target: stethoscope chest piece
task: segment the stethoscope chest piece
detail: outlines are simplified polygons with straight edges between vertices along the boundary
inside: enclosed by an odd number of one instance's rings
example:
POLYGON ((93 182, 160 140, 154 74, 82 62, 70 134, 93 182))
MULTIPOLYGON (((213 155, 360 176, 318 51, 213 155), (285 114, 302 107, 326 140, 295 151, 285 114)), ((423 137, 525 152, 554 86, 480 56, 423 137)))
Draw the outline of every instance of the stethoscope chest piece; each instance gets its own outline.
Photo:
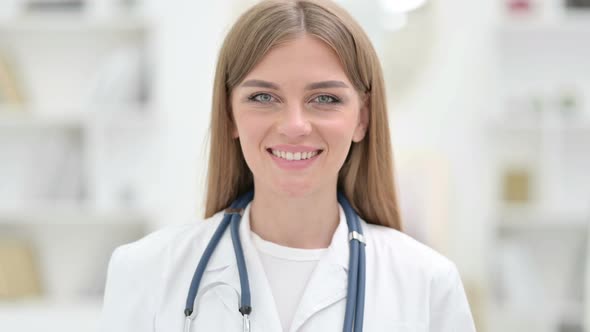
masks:
POLYGON ((191 327, 193 318, 189 316, 186 316, 184 326, 184 332, 189 332, 191 331, 191 327))
POLYGON ((250 332, 251 330, 250 326, 250 322, 249 315, 248 314, 244 314, 243 317, 243 332, 250 332))

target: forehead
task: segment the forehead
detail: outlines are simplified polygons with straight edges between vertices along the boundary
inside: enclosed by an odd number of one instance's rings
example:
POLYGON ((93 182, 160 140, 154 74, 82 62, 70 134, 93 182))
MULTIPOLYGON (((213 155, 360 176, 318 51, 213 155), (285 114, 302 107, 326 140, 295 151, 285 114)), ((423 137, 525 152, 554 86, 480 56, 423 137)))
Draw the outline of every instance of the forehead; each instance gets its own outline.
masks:
POLYGON ((305 34, 294 39, 287 41, 272 48, 254 67, 245 78, 250 78, 271 80, 278 83, 300 81, 340 80, 348 82, 347 76, 338 56, 331 47, 316 37, 305 34))

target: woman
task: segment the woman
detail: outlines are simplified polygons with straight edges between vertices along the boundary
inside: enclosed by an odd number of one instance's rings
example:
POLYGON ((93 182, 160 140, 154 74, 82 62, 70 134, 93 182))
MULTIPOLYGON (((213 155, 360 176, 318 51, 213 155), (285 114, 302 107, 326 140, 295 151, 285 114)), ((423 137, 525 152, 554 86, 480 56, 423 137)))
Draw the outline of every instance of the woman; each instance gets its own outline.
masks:
POLYGON ((102 331, 236 331, 250 327, 254 331, 346 331, 354 319, 355 331, 407 331, 468 332, 476 331, 456 266, 439 254, 402 233, 395 193, 389 131, 382 74, 375 51, 359 25, 344 11, 330 2, 311 0, 276 0, 261 2, 242 15, 226 37, 219 56, 214 84, 209 167, 205 220, 158 231, 134 243, 119 247, 112 255, 107 280, 102 325, 102 331), (217 228, 231 223, 241 242, 236 245, 229 231, 218 233, 217 228), (239 197, 246 197, 241 211, 226 209, 239 197), (354 233, 347 227, 350 220, 359 220, 360 231, 354 233), (220 242, 211 252, 206 248, 216 233, 220 242), (247 280, 241 272, 240 257, 244 259, 247 280), (351 205, 360 218, 348 217, 351 205))

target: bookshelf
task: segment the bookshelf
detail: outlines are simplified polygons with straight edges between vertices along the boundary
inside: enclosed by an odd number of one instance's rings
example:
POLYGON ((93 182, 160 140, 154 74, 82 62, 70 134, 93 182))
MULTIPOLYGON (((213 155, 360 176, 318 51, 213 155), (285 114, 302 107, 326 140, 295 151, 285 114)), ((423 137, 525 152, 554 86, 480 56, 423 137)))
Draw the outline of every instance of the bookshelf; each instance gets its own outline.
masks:
POLYGON ((31 263, 37 272, 41 291, 38 295, 13 298, 0 297, 0 331, 36 331, 40 329, 66 331, 94 331, 100 314, 107 263, 115 246, 137 240, 157 227, 153 182, 159 170, 157 141, 163 117, 154 103, 155 95, 152 73, 158 62, 154 57, 155 24, 148 15, 139 11, 110 12, 101 7, 104 2, 87 0, 78 10, 29 13, 24 5, 7 14, 0 14, 0 60, 9 71, 8 78, 0 76, 0 184, 0 251, 3 243, 18 243, 31 249, 34 254, 31 263), (21 98, 15 98, 6 92, 6 84, 13 84, 21 98))
POLYGON ((108 18, 80 17, 80 15, 73 14, 64 16, 54 17, 35 17, 31 18, 23 17, 3 19, 0 22, 0 30, 4 33, 40 32, 42 31, 56 33, 62 33, 66 32, 75 33, 104 33, 117 34, 133 32, 148 32, 151 22, 147 19, 143 17, 118 17, 108 18))
POLYGON ((496 193, 495 214, 491 220, 492 230, 490 242, 490 299, 487 331, 538 331, 549 332, 590 330, 590 204, 590 181, 586 171, 590 165, 590 155, 586 153, 590 140, 590 81, 587 74, 590 70, 590 44, 585 42, 590 34, 590 17, 587 10, 565 9, 556 1, 534 0, 531 12, 510 13, 504 10, 494 30, 499 90, 499 111, 487 120, 489 143, 493 152, 491 158, 495 172, 496 193), (506 173, 511 171, 517 175, 510 192, 506 173))

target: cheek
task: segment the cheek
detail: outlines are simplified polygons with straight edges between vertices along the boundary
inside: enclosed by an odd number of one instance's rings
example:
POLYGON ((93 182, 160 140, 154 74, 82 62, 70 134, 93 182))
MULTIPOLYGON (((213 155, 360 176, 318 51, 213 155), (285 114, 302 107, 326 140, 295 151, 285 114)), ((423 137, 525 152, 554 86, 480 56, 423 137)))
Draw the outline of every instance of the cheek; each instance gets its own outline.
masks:
POLYGON ((331 159, 334 163, 335 167, 340 168, 343 164, 346 158, 351 145, 354 128, 349 121, 345 121, 341 119, 323 127, 323 136, 329 148, 331 159))
POLYGON ((241 141, 247 141, 249 136, 251 135, 252 129, 251 130, 252 125, 252 121, 243 109, 232 105, 233 112, 234 126, 235 132, 239 137, 241 141))
POLYGON ((243 124, 240 128, 239 134, 239 138, 242 145, 242 149, 249 151, 255 149, 259 142, 260 131, 253 127, 247 124, 243 124))
POLYGON ((242 114, 237 114, 235 117, 238 130, 240 143, 246 160, 249 164, 252 158, 256 158, 256 154, 263 148, 262 144, 264 136, 267 131, 267 121, 262 118, 254 116, 245 116, 242 114))
POLYGON ((323 123, 323 132, 330 144, 334 146, 344 147, 349 145, 352 139, 356 125, 356 123, 352 117, 353 116, 346 116, 323 123))

